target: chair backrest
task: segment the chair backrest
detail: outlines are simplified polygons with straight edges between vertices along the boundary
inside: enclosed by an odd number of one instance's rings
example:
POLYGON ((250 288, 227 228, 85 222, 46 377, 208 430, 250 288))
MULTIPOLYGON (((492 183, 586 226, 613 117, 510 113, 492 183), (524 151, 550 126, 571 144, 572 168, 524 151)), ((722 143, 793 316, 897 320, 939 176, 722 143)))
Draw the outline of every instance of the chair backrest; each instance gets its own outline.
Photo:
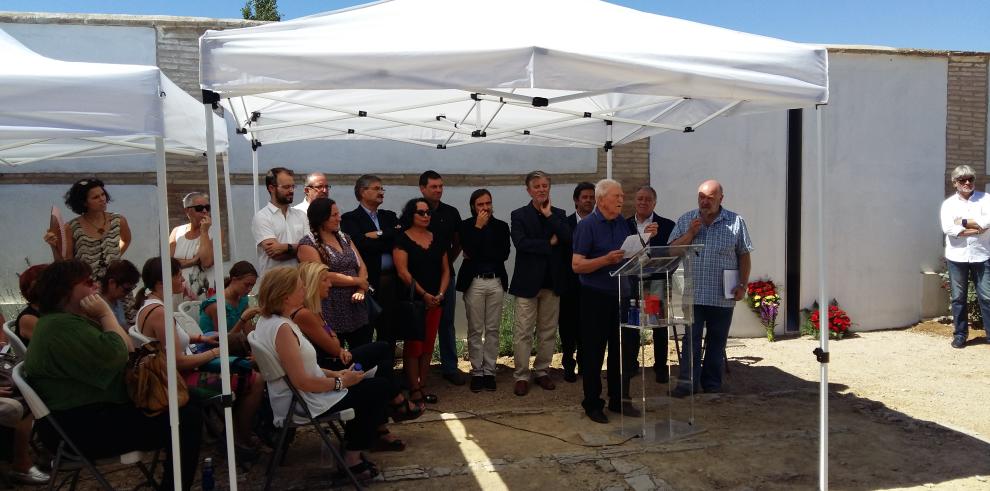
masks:
POLYGON ((15 354, 19 359, 23 360, 26 355, 27 349, 20 337, 16 335, 13 329, 16 322, 16 318, 15 320, 8 321, 3 324, 3 331, 8 340, 8 342, 15 354))
POLYGON ((174 318, 178 326, 191 336, 203 335, 203 331, 196 320, 180 310, 174 311, 174 318))
POLYGON ((14 382, 28 406, 36 421, 47 417, 50 413, 50 411, 45 403, 29 384, 24 377, 23 368, 24 362, 19 362, 13 367, 12 376, 14 382))
POLYGON ((252 331, 247 335, 247 339, 252 349, 252 354, 264 379, 269 382, 281 379, 286 375, 275 353, 269 350, 267 346, 261 344, 257 336, 257 331, 252 331))
POLYGON ((152 338, 149 337, 140 332, 137 325, 133 325, 128 329, 128 333, 132 339, 138 346, 142 346, 152 341, 152 338))

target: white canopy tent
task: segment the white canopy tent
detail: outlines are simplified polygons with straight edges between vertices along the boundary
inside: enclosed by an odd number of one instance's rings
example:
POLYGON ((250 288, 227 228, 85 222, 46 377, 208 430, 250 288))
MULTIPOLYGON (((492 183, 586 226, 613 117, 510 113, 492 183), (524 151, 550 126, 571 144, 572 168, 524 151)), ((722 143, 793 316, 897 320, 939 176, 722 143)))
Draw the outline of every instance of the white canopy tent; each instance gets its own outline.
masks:
MULTIPOLYGON (((449 151, 458 146, 489 142, 552 146, 604 147, 610 177, 612 146, 666 131, 692 132, 715 117, 822 105, 828 100, 828 66, 826 49, 645 13, 596 0, 503 0, 496 4, 479 0, 393 0, 378 2, 289 21, 226 31, 207 31, 200 40, 201 85, 233 113, 239 130, 257 145, 312 139, 376 139, 397 141, 449 151)), ((827 487, 827 370, 822 362, 821 486, 827 487)), ((827 338, 823 337, 821 350, 827 354, 827 338)), ((821 299, 827 298, 822 282, 821 299)))
MULTIPOLYGON (((160 250, 161 257, 169 257, 168 203, 166 198, 165 153, 202 157, 208 150, 226 152, 228 141, 223 119, 211 114, 204 118, 201 103, 174 84, 154 66, 72 62, 50 59, 31 51, 1 29, 0 31, 0 109, 0 166, 18 166, 51 159, 106 157, 154 152, 156 161, 158 190, 160 250)), ((172 427, 173 461, 177 483, 181 483, 178 444, 178 406, 172 403, 169 413, 172 427)), ((170 387, 174 388, 176 372, 172 326, 167 337, 170 387)), ((229 457, 233 459, 231 418, 228 410, 226 417, 229 457)), ((169 261, 163 261, 164 277, 171 277, 169 261)), ((164 282, 166 299, 171 297, 171 283, 164 282)), ((166 318, 173 316, 172 306, 166 303, 166 318)), ((222 268, 215 268, 218 273, 218 284, 222 284, 222 268)))

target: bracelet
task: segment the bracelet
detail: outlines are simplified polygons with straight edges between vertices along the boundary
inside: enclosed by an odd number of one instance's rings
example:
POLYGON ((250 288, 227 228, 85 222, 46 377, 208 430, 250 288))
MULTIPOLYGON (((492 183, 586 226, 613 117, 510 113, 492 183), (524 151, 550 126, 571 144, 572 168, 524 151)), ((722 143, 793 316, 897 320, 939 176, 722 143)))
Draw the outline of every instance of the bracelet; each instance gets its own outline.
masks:
POLYGON ((338 376, 336 379, 335 377, 334 391, 338 391, 342 390, 342 382, 341 380, 338 376))

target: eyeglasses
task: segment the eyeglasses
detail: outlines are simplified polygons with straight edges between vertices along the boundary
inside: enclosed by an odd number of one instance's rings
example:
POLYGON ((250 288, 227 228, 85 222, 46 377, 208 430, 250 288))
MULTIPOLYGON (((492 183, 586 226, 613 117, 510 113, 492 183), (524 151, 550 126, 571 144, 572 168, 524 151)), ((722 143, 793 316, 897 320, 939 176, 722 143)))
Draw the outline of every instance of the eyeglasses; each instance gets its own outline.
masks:
POLYGON ((430 210, 416 210, 414 213, 417 215, 424 217, 428 217, 432 215, 432 211, 430 210))
POLYGON ((120 287, 125 293, 128 293, 132 291, 136 286, 137 285, 131 284, 121 284, 120 287))
POLYGON ((371 190, 377 192, 383 192, 385 191, 385 187, 381 186, 371 186, 373 187, 368 187, 362 188, 366 190, 371 190))
POLYGON ((956 182, 961 183, 970 183, 974 182, 974 176, 970 176, 966 177, 961 177, 956 179, 956 182))
POLYGON ((308 188, 327 191, 332 187, 329 185, 323 185, 319 186, 311 185, 307 185, 304 187, 308 188))
POLYGON ((211 211, 211 205, 207 204, 208 205, 195 205, 187 207, 187 209, 191 209, 197 212, 211 211))
POLYGON ((276 186, 280 189, 287 190, 291 190, 295 189, 296 185, 294 184, 290 184, 288 185, 282 185, 276 186))

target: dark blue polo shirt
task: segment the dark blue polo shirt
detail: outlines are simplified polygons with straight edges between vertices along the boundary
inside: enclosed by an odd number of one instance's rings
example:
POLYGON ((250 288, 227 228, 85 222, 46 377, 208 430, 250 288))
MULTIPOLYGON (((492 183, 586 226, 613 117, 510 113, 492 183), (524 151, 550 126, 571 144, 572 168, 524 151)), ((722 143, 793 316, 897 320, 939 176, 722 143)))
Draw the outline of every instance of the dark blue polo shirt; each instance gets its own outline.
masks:
MULTIPOLYGON (((620 248, 625 239, 634 232, 622 216, 618 216, 611 220, 606 220, 597 208, 592 213, 578 223, 573 238, 573 253, 581 255, 588 259, 595 259, 620 248)), ((606 293, 617 294, 619 290, 618 281, 609 274, 621 267, 624 261, 617 264, 601 268, 593 272, 579 275, 581 285, 606 293)))

